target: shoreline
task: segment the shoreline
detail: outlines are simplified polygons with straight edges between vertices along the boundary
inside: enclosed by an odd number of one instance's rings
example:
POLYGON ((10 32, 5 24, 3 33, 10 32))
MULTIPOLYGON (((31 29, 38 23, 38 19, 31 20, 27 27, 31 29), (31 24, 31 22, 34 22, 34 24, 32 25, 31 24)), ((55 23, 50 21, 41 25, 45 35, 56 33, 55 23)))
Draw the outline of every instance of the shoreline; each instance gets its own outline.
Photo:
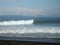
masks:
POLYGON ((60 45, 60 38, 57 39, 56 37, 56 39, 52 38, 33 38, 29 37, 31 38, 25 37, 0 37, 0 45, 60 45))
POLYGON ((28 41, 21 41, 9 40, 0 40, 0 45, 60 45, 60 43, 52 43, 44 42, 40 42, 28 41))

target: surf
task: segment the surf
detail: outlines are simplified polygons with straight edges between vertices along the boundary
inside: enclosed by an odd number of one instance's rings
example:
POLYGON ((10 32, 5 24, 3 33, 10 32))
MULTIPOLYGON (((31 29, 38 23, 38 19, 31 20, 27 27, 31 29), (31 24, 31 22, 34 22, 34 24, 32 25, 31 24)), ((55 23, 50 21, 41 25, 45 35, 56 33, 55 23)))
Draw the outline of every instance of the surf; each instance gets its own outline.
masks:
POLYGON ((22 20, 14 21, 16 20, 12 20, 10 21, 6 21, 0 22, 0 25, 16 25, 27 24, 33 24, 34 20, 22 20))

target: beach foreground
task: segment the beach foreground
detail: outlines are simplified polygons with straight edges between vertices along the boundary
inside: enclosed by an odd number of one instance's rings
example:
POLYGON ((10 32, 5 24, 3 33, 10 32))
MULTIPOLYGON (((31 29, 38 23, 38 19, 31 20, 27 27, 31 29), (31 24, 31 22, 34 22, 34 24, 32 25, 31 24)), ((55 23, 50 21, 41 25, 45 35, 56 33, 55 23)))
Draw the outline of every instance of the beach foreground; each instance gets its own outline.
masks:
POLYGON ((12 38, 4 37, 0 37, 0 45, 60 45, 60 39, 55 39, 51 38, 53 39, 45 38, 28 38, 24 37, 14 38, 10 37, 12 38))
POLYGON ((59 43, 50 43, 44 42, 40 42, 28 41, 18 41, 6 40, 0 40, 0 45, 60 45, 59 43))

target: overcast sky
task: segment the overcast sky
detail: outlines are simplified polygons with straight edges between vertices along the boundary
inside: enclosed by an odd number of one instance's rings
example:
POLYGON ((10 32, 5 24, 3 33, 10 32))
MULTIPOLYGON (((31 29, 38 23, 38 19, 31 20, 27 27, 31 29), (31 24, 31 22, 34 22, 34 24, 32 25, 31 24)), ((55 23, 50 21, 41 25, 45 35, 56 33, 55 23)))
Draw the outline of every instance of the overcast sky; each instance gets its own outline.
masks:
POLYGON ((0 15, 26 15, 30 16, 28 15, 35 16, 42 16, 40 15, 45 16, 60 16, 60 0, 0 0, 0 15))

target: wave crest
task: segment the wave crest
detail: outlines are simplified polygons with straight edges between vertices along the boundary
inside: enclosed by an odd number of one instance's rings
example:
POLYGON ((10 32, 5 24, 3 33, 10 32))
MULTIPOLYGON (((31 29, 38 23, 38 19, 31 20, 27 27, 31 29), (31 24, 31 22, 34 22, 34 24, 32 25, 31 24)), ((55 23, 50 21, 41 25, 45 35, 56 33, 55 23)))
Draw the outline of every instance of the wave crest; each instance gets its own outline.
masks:
POLYGON ((0 22, 0 25, 15 25, 26 24, 31 24, 35 21, 31 20, 20 20, 16 21, 12 20, 10 21, 6 21, 0 22))

